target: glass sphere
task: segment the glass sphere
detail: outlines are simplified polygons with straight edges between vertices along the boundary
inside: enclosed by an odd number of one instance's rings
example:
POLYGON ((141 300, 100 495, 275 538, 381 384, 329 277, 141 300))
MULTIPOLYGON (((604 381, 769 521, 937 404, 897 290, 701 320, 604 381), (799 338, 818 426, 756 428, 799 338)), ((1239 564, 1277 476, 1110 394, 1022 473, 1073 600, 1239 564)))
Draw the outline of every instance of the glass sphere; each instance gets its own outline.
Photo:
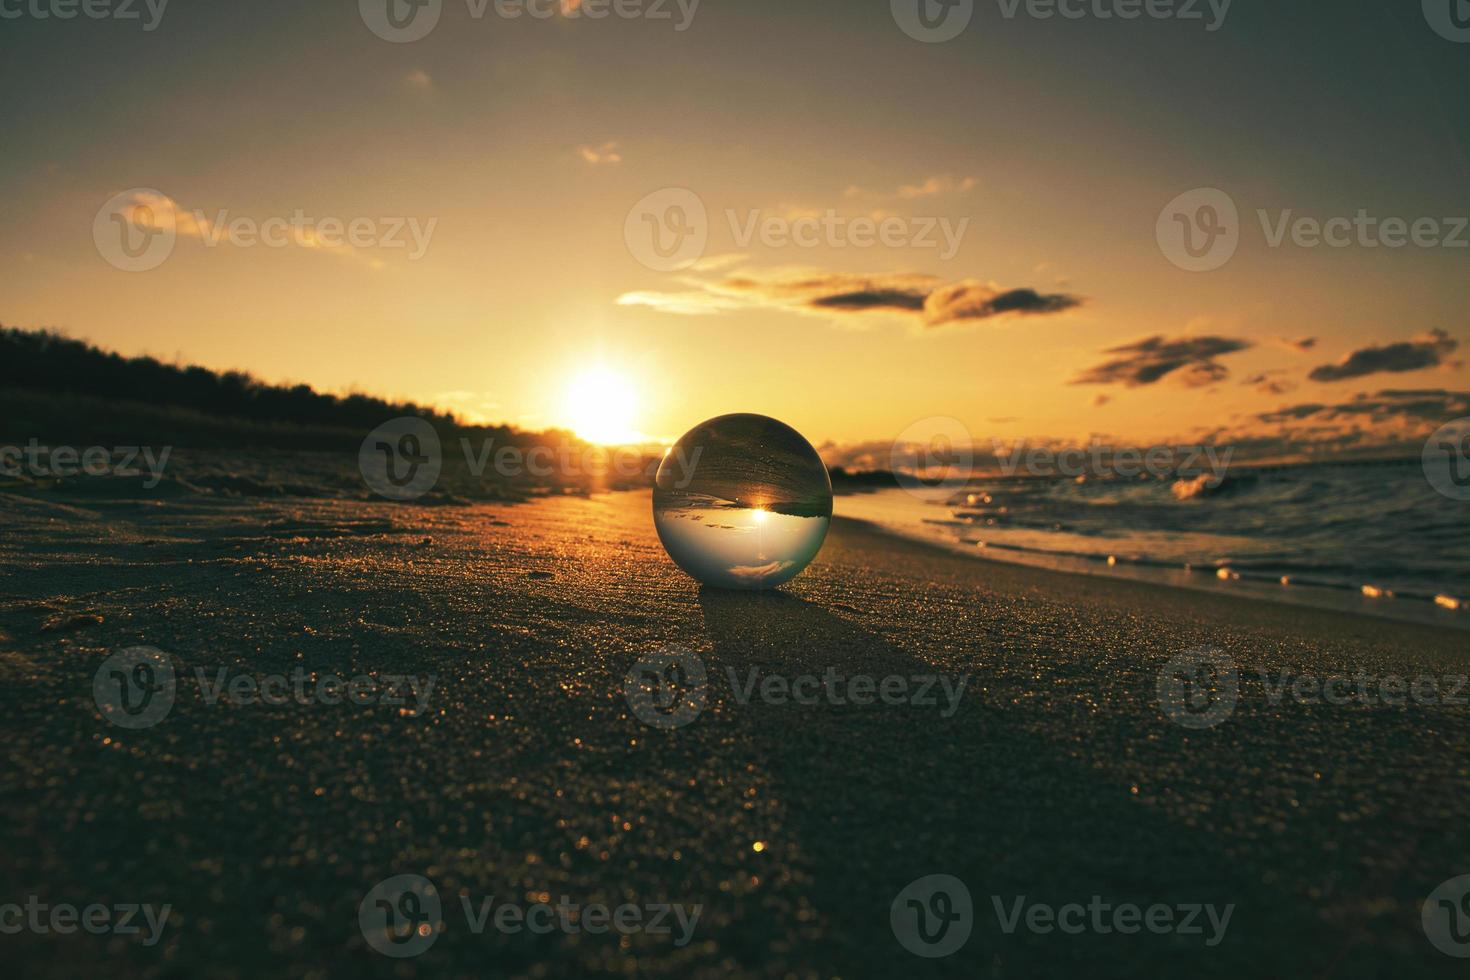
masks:
POLYGON ((688 431, 668 452, 657 470, 653 499, 654 524, 665 549, 678 566, 701 583, 723 588, 752 590, 778 587, 802 571, 819 552, 832 518, 832 486, 827 470, 817 452, 797 431, 774 419, 756 414, 731 414, 708 420, 688 431))

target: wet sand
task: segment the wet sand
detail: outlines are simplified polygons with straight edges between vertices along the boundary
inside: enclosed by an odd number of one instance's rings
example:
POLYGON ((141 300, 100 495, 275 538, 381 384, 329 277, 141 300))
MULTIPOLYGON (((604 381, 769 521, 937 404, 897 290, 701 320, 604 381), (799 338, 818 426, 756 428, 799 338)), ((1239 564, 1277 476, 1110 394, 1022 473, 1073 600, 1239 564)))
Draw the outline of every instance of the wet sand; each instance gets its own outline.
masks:
POLYGON ((8 753, 0 784, 7 843, 0 902, 168 903, 173 909, 156 946, 117 936, 6 934, 0 944, 20 975, 654 977, 1394 976, 1463 976, 1464 962, 1436 952, 1421 929, 1419 904, 1439 882, 1470 871, 1470 709, 1463 705, 1272 703, 1256 671, 1450 677, 1468 672, 1463 635, 1441 629, 969 559, 839 520, 814 565, 776 594, 701 591, 662 554, 643 493, 460 507, 203 497, 114 501, 33 493, 0 497, 0 718, 8 753), (1201 935, 1004 933, 992 902, 1088 903, 1095 894, 1111 903, 1235 905, 1224 939, 1209 947, 1201 935), (673 903, 702 907, 687 945, 668 935, 471 931, 459 896, 478 902, 673 903), (320 675, 434 676, 427 711, 395 704, 208 704, 194 676, 290 674, 298 668, 320 675), (750 672, 970 678, 952 715, 940 705, 740 702, 738 687, 750 672), (889 925, 889 904, 910 881, 933 873, 961 878, 975 900, 974 933, 952 957, 922 960, 900 945, 889 925), (406 872, 428 876, 444 901, 443 931, 423 955, 395 961, 368 948, 357 908, 377 881, 406 872), (139 644, 167 651, 180 677, 173 709, 153 727, 127 731, 102 718, 92 680, 109 653, 139 644), (1186 729, 1160 710, 1158 672, 1173 657, 1198 646, 1222 649, 1240 668, 1239 706, 1217 727, 1186 729), (672 643, 694 651, 709 672, 704 710, 682 728, 650 727, 631 712, 624 677, 639 658, 672 643))

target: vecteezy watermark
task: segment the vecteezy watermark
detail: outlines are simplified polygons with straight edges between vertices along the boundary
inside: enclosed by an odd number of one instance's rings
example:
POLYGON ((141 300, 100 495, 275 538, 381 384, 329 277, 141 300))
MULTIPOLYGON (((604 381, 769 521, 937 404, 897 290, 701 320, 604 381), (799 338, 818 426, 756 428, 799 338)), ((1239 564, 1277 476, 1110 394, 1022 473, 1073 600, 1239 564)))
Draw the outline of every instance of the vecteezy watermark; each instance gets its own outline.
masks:
MULTIPOLYGON (((775 706, 867 706, 878 704, 937 710, 940 717, 951 718, 957 710, 971 675, 897 674, 882 676, 846 673, 831 665, 821 673, 783 674, 765 673, 752 666, 742 676, 734 666, 724 669, 736 703, 746 707, 753 701, 775 706)), ((666 730, 685 726, 696 719, 707 702, 707 669, 701 657, 686 648, 669 645, 639 658, 625 677, 624 694, 635 717, 649 725, 666 730)))
POLYGON ((436 674, 419 675, 386 673, 352 675, 320 674, 298 666, 288 674, 232 674, 225 668, 219 668, 211 674, 204 668, 196 668, 193 673, 203 701, 211 706, 223 701, 233 705, 334 705, 349 704, 359 706, 382 705, 399 707, 403 716, 418 717, 427 713, 437 678, 436 674))
POLYGON ((1217 648, 1196 648, 1170 659, 1158 673, 1156 687, 1161 710, 1168 719, 1185 728, 1194 729, 1211 728, 1223 722, 1233 714, 1238 699, 1239 677, 1233 658, 1217 648))
MULTIPOLYGON (((601 20, 611 17, 626 20, 668 21, 673 23, 673 31, 683 33, 691 26, 701 0, 463 0, 469 19, 480 21, 491 15, 504 20, 547 20, 558 17, 568 20, 601 20)), ((392 43, 410 43, 426 37, 438 25, 444 9, 444 0, 358 0, 359 11, 362 21, 375 36, 392 43)))
POLYGON ((842 674, 836 666, 830 666, 820 675, 807 673, 791 676, 776 674, 761 674, 758 668, 749 668, 742 680, 733 666, 725 669, 737 702, 747 706, 754 698, 771 705, 793 704, 807 706, 820 704, 865 706, 875 704, 939 709, 939 717, 950 718, 956 712, 971 675, 952 676, 925 674, 875 676, 863 674, 842 674))
POLYGON ((385 956, 403 958, 419 955, 433 945, 443 928, 442 904, 437 888, 425 877, 415 874, 403 874, 388 878, 376 884, 364 897, 359 907, 359 925, 364 938, 371 948, 385 956))
POLYGON ((1447 40, 1458 43, 1470 43, 1470 3, 1465 0, 1422 0, 1422 6, 1425 18, 1431 28, 1439 35, 1447 40))
POLYGON ((69 446, 43 446, 34 437, 24 446, 0 446, 0 476, 17 477, 27 475, 39 478, 66 478, 81 475, 91 477, 113 476, 128 477, 147 475, 141 486, 152 490, 161 482, 172 447, 166 446, 155 452, 154 447, 124 446, 110 448, 99 446, 81 448, 69 446), (140 458, 144 464, 144 470, 137 467, 140 458))
POLYGON ((890 906, 890 924, 895 937, 903 947, 921 958, 938 958, 949 956, 963 947, 968 940, 974 925, 973 903, 968 888, 960 879, 944 874, 933 874, 916 879, 899 892, 890 906))
MULTIPOLYGON (((967 217, 846 214, 830 208, 820 212, 776 214, 758 208, 746 210, 725 209, 723 213, 733 245, 741 251, 756 243, 768 248, 790 248, 865 249, 876 248, 934 250, 940 260, 950 260, 958 252, 971 220, 967 217)), ((653 271, 668 272, 689 268, 703 258, 711 235, 710 215, 701 197, 688 188, 664 188, 643 197, 630 209, 624 223, 624 240, 631 256, 653 271)))
POLYGON ((442 471, 443 455, 438 433, 430 423, 422 418, 407 416, 390 420, 377 427, 365 437, 359 452, 359 469, 367 486, 375 493, 388 499, 402 501, 416 499, 431 490, 436 484, 442 471))
MULTIPOLYGON (((223 701, 234 706, 270 705, 377 705, 398 706, 401 715, 418 718, 427 712, 438 675, 360 674, 349 677, 313 672, 299 666, 287 674, 233 674, 225 667, 211 672, 202 666, 192 672, 202 700, 211 707, 223 701)), ((131 729, 149 728, 168 716, 177 698, 178 678, 170 656, 153 647, 133 647, 118 652, 106 658, 93 677, 94 700, 103 717, 116 726, 131 729)))
POLYGON ((72 20, 79 16, 94 20, 140 21, 144 32, 152 32, 159 26, 170 0, 0 0, 0 20, 14 20, 28 17, 40 20, 72 20))
POLYGON ((1268 702, 1278 707, 1285 699, 1300 704, 1322 704, 1341 706, 1352 704, 1397 707, 1416 706, 1423 707, 1462 706, 1470 703, 1470 675, 1400 675, 1396 674, 1374 675, 1361 671, 1351 674, 1320 675, 1307 673, 1273 672, 1261 668, 1257 672, 1268 702))
MULTIPOLYGON (((1470 676, 1462 674, 1372 674, 1361 670, 1351 673, 1322 674, 1262 669, 1253 672, 1268 702, 1275 707, 1287 702, 1303 705, 1409 707, 1450 707, 1470 704, 1470 676)), ((1201 648, 1171 659, 1158 673, 1157 684, 1160 706, 1166 717, 1184 727, 1194 729, 1214 727, 1230 717, 1238 704, 1241 675, 1232 657, 1215 648, 1201 648)))
POLYGON ((106 262, 126 272, 142 272, 157 268, 172 254, 178 235, 177 213, 172 200, 153 188, 133 188, 117 194, 103 203, 94 217, 93 232, 94 245, 106 262))
MULTIPOLYGON (((997 9, 1004 19, 1013 20, 1021 16, 1039 20, 1129 20, 1148 19, 1203 23, 1205 32, 1212 33, 1223 27, 1233 0, 996 0, 997 9)), ((975 0, 890 0, 891 15, 905 34, 921 42, 940 43, 954 39, 967 29, 974 15, 975 0)))
POLYGON ((967 427, 956 418, 935 416, 918 420, 906 427, 895 439, 890 448, 889 470, 902 488, 918 496, 927 498, 937 488, 950 487, 967 483, 975 469, 973 437, 967 427))
POLYGON ((1470 500, 1470 417, 1462 417, 1445 423, 1430 436, 1422 449, 1422 464, 1427 481, 1440 494, 1451 499, 1463 501, 1470 500))
POLYGON ((1119 478, 1135 479, 1144 475, 1161 478, 1192 473, 1207 474, 1217 484, 1226 477, 1234 447, 1161 445, 1149 447, 1114 447, 1093 439, 1087 447, 1074 446, 1057 448, 1027 445, 1023 439, 1008 446, 1003 440, 993 439, 993 449, 1002 472, 1007 476, 1015 476, 1019 471, 1031 476, 1119 478))
POLYGON ((1095 934, 1100 935, 1150 933, 1157 935, 1204 936, 1204 946, 1213 948, 1223 940, 1235 908, 1234 902, 1219 907, 1211 903, 1153 903, 1143 906, 1129 902, 1113 903, 1093 894, 1086 903, 1072 902, 1059 905, 1028 901, 1026 896, 991 895, 991 901, 1000 929, 1007 935, 1023 930, 1038 934, 1062 933, 1068 935, 1095 934))
POLYGON ((1421 913, 1422 925, 1427 937, 1437 950, 1449 956, 1459 958, 1470 958, 1470 873, 1446 880, 1438 885, 1423 902, 1421 913))
POLYGON ((93 235, 98 252, 108 263, 124 271, 135 272, 155 269, 171 256, 180 236, 199 240, 208 249, 224 244, 239 248, 265 247, 275 249, 294 247, 347 254, 349 250, 407 250, 410 262, 426 255, 438 218, 357 216, 350 218, 308 216, 303 209, 261 219, 233 214, 226 208, 209 213, 202 209, 182 210, 172 199, 153 188, 133 188, 113 196, 100 207, 94 218, 93 235))
POLYGON ((0 934, 15 935, 23 932, 66 935, 82 931, 93 935, 142 936, 141 944, 148 947, 157 945, 172 909, 171 903, 155 907, 146 903, 87 904, 83 906, 66 903, 46 903, 35 894, 28 896, 24 904, 13 902, 0 904, 0 934))
POLYGON ((162 651, 147 645, 123 649, 106 658, 93 676, 94 701, 102 715, 110 724, 127 729, 149 728, 163 719, 172 709, 176 696, 177 680, 171 657, 162 651))
POLYGON ((707 701, 707 675, 704 662, 697 654, 683 647, 669 645, 640 657, 625 674, 624 689, 625 698, 634 716, 644 723, 653 727, 668 730, 682 727, 693 722, 703 710, 707 701))
POLYGON ((1156 221, 1156 240, 1164 256, 1178 267, 1190 272, 1205 272, 1220 268, 1233 257, 1239 245, 1240 225, 1238 210, 1233 199, 1223 191, 1216 188, 1201 188, 1178 195, 1163 208, 1156 221))
POLYGON ((925 43, 942 43, 956 38, 967 29, 974 15, 975 0, 890 0, 891 13, 897 25, 911 38, 925 43))
MULTIPOLYGON (((484 437, 477 446, 469 437, 460 437, 459 444, 469 475, 482 479, 488 471, 507 479, 567 477, 614 477, 625 480, 652 479, 664 458, 672 461, 675 487, 683 489, 691 483, 704 447, 673 447, 665 457, 658 457, 639 447, 603 447, 569 439, 556 444, 525 447, 513 445, 496 446, 494 437, 484 437)), ((437 486, 445 459, 440 437, 431 423, 419 417, 407 416, 390 420, 369 433, 359 448, 359 469, 368 488, 379 496, 398 501, 416 500, 437 486)))
MULTIPOLYGON (((704 906, 665 902, 623 903, 613 906, 598 902, 578 902, 564 894, 553 904, 549 897, 528 903, 499 901, 494 894, 476 898, 462 891, 458 904, 470 934, 482 935, 489 927, 502 934, 602 934, 671 936, 674 947, 685 947, 692 938, 704 906)), ((359 925, 368 944, 379 953, 396 958, 415 956, 429 949, 443 929, 443 905, 436 886, 423 875, 405 874, 389 878, 372 887, 359 906, 359 925)))
MULTIPOLYGON (((1290 245, 1301 249, 1328 248, 1398 249, 1403 247, 1461 249, 1470 248, 1470 216, 1423 216, 1415 218, 1376 215, 1361 207, 1352 215, 1321 217, 1297 214, 1293 209, 1255 210, 1265 245, 1274 250, 1290 245)), ((1161 212, 1156 223, 1156 237, 1161 251, 1173 264, 1190 272, 1214 271, 1229 262, 1239 245, 1242 229, 1236 202, 1226 193, 1215 188, 1199 188, 1176 197, 1161 212)))
MULTIPOLYGON (((1097 935, 1150 933, 1203 937, 1205 947, 1215 947, 1223 940, 1236 907, 1233 903, 1222 906, 1206 903, 1151 903, 1113 902, 1094 894, 1085 902, 1069 902, 1058 905, 1028 900, 1027 895, 990 895, 990 902, 999 930, 1007 936, 1022 930, 1036 934, 1097 935)), ((975 925, 975 911, 966 883, 950 875, 936 874, 915 879, 896 896, 890 908, 890 922, 895 936, 906 949, 920 957, 937 958, 951 955, 965 945, 975 925)))

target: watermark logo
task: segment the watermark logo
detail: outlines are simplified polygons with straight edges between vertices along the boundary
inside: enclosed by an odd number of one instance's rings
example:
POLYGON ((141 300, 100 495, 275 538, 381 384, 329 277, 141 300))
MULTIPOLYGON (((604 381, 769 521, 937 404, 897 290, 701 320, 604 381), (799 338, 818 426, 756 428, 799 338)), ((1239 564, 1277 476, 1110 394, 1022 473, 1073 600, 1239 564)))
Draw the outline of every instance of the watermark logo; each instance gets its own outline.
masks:
MULTIPOLYGON (((479 936, 492 928, 496 933, 547 935, 552 933, 601 935, 613 932, 625 937, 637 933, 671 937, 674 947, 684 947, 691 941, 704 906, 665 902, 625 903, 613 906, 598 902, 581 903, 564 894, 553 905, 547 892, 541 900, 527 904, 498 900, 494 894, 477 898, 462 890, 458 900, 467 934, 479 936)), ((359 906, 359 925, 367 943, 378 952, 397 959, 420 955, 431 947, 445 927, 443 909, 438 890, 428 878, 413 873, 389 878, 373 887, 359 906)))
POLYGON ((150 904, 122 903, 113 905, 94 903, 81 907, 68 903, 46 903, 38 895, 29 895, 24 905, 17 903, 0 904, 0 934, 14 935, 23 932, 45 935, 51 934, 66 935, 82 931, 92 935, 144 936, 140 943, 147 948, 158 944, 172 909, 171 903, 156 907, 150 904))
POLYGON ((890 451, 889 468, 902 488, 926 499, 937 489, 967 483, 975 469, 973 437, 967 427, 956 418, 935 416, 918 420, 904 429, 893 442, 890 451))
POLYGON ((1444 424, 1429 437, 1422 450, 1422 465, 1427 481, 1439 494, 1454 500, 1470 500, 1470 417, 1462 417, 1444 424))
POLYGON ((73 20, 79 15, 94 20, 142 21, 142 31, 153 32, 160 24, 170 0, 0 0, 0 20, 14 20, 29 16, 38 20, 73 20))
POLYGON ((769 214, 760 209, 749 210, 742 217, 735 209, 726 209, 725 214, 735 246, 744 251, 756 240, 767 249, 794 248, 864 249, 879 247, 894 249, 908 248, 934 250, 941 261, 949 261, 957 255, 971 221, 968 216, 953 220, 947 216, 848 215, 831 208, 821 213, 799 213, 793 216, 769 214))
POLYGON ((1424 901, 1421 914, 1424 931, 1435 948, 1446 955, 1458 958, 1470 958, 1470 873, 1446 880, 1436 887, 1424 901))
POLYGON ((707 699, 707 673, 703 660, 693 652, 681 647, 670 645, 643 656, 631 667, 625 678, 624 689, 625 697, 635 717, 647 725, 666 730, 676 729, 692 723, 704 709, 707 699))
POLYGON ((1170 659, 1159 672, 1157 678, 1157 692, 1161 710, 1168 719, 1183 727, 1191 729, 1207 729, 1221 724, 1233 714, 1239 695, 1239 674, 1233 659, 1218 648, 1197 648, 1170 659))
POLYGON ((1215 188, 1198 188, 1177 196, 1159 213, 1156 224, 1156 240, 1164 256, 1177 267, 1192 272, 1214 271, 1224 265, 1235 255, 1240 239, 1240 220, 1235 202, 1227 193, 1215 188))
MULTIPOLYGON (((1264 245, 1273 250, 1289 247, 1304 249, 1398 249, 1412 246, 1421 249, 1470 249, 1470 216, 1380 216, 1360 207, 1352 215, 1342 214, 1323 217, 1298 213, 1293 209, 1256 209, 1255 214, 1264 245)), ((1218 270, 1234 256, 1244 231, 1235 200, 1216 188, 1201 188, 1180 195, 1161 211, 1156 226, 1156 238, 1163 254, 1175 265, 1192 273, 1218 270)))
POLYGON ((1431 28, 1442 37, 1455 43, 1470 43, 1470 0, 1421 0, 1425 18, 1431 28))
POLYGON ((1131 902, 1114 903, 1099 895, 1093 895, 1087 903, 1071 902, 1058 906, 1043 902, 1028 902, 1027 895, 1015 896, 1008 901, 1002 895, 991 895, 991 903, 1002 932, 1008 936, 1022 930, 1043 935, 1059 932, 1066 935, 1097 934, 1136 934, 1143 931, 1158 935, 1202 936, 1205 946, 1213 948, 1223 941, 1235 908, 1233 903, 1220 906, 1205 903, 1151 904, 1145 907, 1131 902))
MULTIPOLYGON (((525 17, 541 22, 557 18, 565 20, 603 20, 611 16, 624 20, 671 21, 676 34, 687 31, 691 26, 701 0, 464 0, 466 16, 476 23, 491 15, 504 20, 516 20, 525 17)), ((359 0, 359 16, 371 32, 383 40, 395 43, 411 43, 422 39, 437 27, 443 11, 443 0, 359 0)))
POLYGON ((411 43, 422 39, 436 27, 442 13, 443 0, 359 0, 358 7, 361 18, 370 31, 381 39, 394 43, 411 43))
MULTIPOLYGON (((725 209, 723 215, 733 247, 744 252, 756 243, 769 249, 913 249, 933 251, 941 261, 948 261, 958 254, 971 222, 971 217, 929 216, 903 216, 879 213, 844 213, 834 209, 794 209, 782 214, 759 209, 725 209)), ((625 220, 624 239, 631 256, 653 271, 670 272, 696 267, 707 251, 712 230, 711 216, 703 200, 690 189, 667 188, 645 196, 630 210, 625 220)))
POLYGON ((360 903, 358 915, 360 929, 369 946, 384 956, 404 958, 420 955, 432 946, 442 931, 443 921, 441 900, 435 885, 425 877, 415 874, 403 874, 388 878, 373 887, 360 903))
POLYGON ((657 272, 669 272, 687 269, 703 257, 709 238, 709 223, 707 210, 701 198, 691 190, 684 188, 665 188, 647 195, 634 205, 625 219, 624 238, 630 254, 643 265, 657 272))
MULTIPOLYGON (((1233 0, 1084 0, 995 0, 999 15, 1008 22, 1021 16, 1040 21, 1058 19, 1074 21, 1088 19, 1103 21, 1148 19, 1203 23, 1206 33, 1214 33, 1223 27, 1233 0)), ((910 38, 927 43, 942 43, 953 39, 966 30, 974 14, 975 0, 890 0, 891 12, 896 23, 910 38)))
POLYGON ((177 212, 171 199, 156 190, 148 188, 133 188, 115 195, 103 204, 94 217, 93 238, 97 250, 104 260, 123 272, 142 272, 157 268, 171 255, 177 240, 177 212))
POLYGON ((726 671, 736 701, 745 706, 758 697, 762 703, 779 706, 790 704, 809 706, 824 704, 835 706, 880 704, 938 710, 939 718, 951 718, 957 711, 971 675, 952 676, 928 674, 875 676, 866 674, 845 675, 836 666, 828 666, 822 675, 808 673, 792 676, 777 674, 761 674, 757 667, 748 668, 743 681, 734 667, 727 667, 726 671))
POLYGON ((152 647, 140 646, 121 650, 107 657, 94 675, 93 682, 94 701, 105 719, 115 726, 127 729, 142 729, 156 724, 169 714, 176 699, 177 679, 170 655, 152 647))
POLYGON ((282 249, 296 247, 364 262, 372 268, 383 268, 383 259, 365 253, 370 249, 405 252, 409 262, 425 257, 439 219, 397 216, 356 216, 348 218, 310 215, 302 208, 263 218, 234 214, 228 209, 183 209, 171 198, 154 189, 135 188, 112 197, 94 217, 94 243, 105 260, 124 271, 148 271, 168 259, 180 237, 196 241, 209 250, 220 247, 282 249))
POLYGON ((144 489, 154 489, 162 480, 172 447, 166 446, 156 453, 152 447, 128 446, 109 447, 42 446, 36 438, 31 438, 24 447, 16 445, 0 446, 0 475, 14 477, 26 475, 39 478, 68 478, 80 475, 91 477, 113 476, 126 478, 146 476, 142 483, 144 489), (141 458, 144 468, 137 465, 141 458))
POLYGON ((1032 19, 1047 20, 1058 18, 1069 20, 1137 20, 1141 18, 1156 20, 1203 21, 1206 33, 1214 33, 1224 25, 1233 0, 1125 0, 997 0, 1002 16, 1010 21, 1023 12, 1032 19))
POLYGON ((436 485, 442 470, 443 458, 439 437, 433 426, 422 418, 407 416, 393 419, 377 427, 364 439, 359 452, 359 469, 367 486, 375 493, 390 500, 407 501, 421 497, 436 485))
POLYGON ((915 40, 926 43, 942 43, 953 39, 965 31, 974 16, 974 0, 890 0, 891 12, 896 23, 904 33, 915 40))
POLYGON ((1007 447, 1004 440, 992 439, 993 452, 1003 474, 1009 478, 1021 471, 1030 476, 1079 478, 1115 478, 1134 479, 1144 475, 1163 478, 1195 474, 1204 481, 1201 485, 1213 490, 1221 485, 1227 474, 1235 447, 1155 445, 1148 448, 1106 445, 1094 437, 1087 447, 1075 446, 1052 447, 1028 446, 1024 440, 1019 440, 1007 447))
POLYGON ((230 675, 226 668, 218 668, 211 678, 205 667, 194 668, 193 674, 203 701, 212 707, 223 700, 232 705, 340 705, 345 703, 360 706, 380 704, 398 708, 401 716, 421 717, 427 714, 438 674, 414 675, 381 673, 376 675, 360 674, 349 677, 333 674, 318 674, 298 665, 290 674, 269 674, 260 676, 241 674, 230 675))
POLYGON ((907 885, 895 898, 890 909, 890 924, 896 938, 908 951, 923 958, 939 958, 951 955, 963 947, 969 938, 974 924, 973 902, 967 886, 958 878, 944 874, 934 874, 919 878, 907 885))

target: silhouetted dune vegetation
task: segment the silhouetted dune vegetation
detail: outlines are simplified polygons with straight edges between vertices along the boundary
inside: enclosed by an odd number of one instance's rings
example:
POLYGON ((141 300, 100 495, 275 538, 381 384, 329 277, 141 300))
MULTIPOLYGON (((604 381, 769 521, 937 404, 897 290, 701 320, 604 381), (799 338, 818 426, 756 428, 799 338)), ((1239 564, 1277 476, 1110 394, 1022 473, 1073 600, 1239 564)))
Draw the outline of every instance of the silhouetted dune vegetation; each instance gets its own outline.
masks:
MULTIPOLYGON (((435 490, 423 503, 516 498, 540 491, 564 492, 646 485, 652 480, 635 467, 597 471, 599 450, 558 429, 534 434, 508 426, 465 425, 453 415, 427 407, 360 394, 340 396, 318 392, 306 385, 272 385, 243 372, 165 363, 151 356, 127 357, 54 332, 0 327, 0 447, 39 443, 43 446, 169 446, 173 454, 169 472, 189 489, 258 486, 264 493, 369 495, 357 470, 358 452, 369 433, 387 421, 410 415, 431 423, 442 443, 444 470, 435 490), (497 466, 489 447, 499 451, 554 450, 539 457, 554 470, 497 466)), ((643 457, 654 466, 657 455, 643 457)))
MULTIPOLYGON (((182 429, 202 437, 224 439, 228 445, 257 438, 276 446, 282 441, 333 449, 344 432, 364 434, 391 417, 420 416, 445 432, 470 429, 499 434, 501 439, 519 443, 526 435, 508 427, 463 427, 454 416, 410 403, 396 402, 361 394, 341 396, 317 392, 308 385, 271 385, 240 371, 217 372, 203 367, 168 364, 149 356, 125 357, 55 332, 0 328, 0 384, 8 394, 29 390, 38 410, 37 422, 56 421, 69 429, 84 423, 108 427, 118 424, 98 415, 105 404, 131 403, 120 412, 135 424, 182 429), (76 406, 69 405, 64 395, 82 399, 76 406)), ((56 435, 31 431, 11 434, 55 439, 56 435)))

